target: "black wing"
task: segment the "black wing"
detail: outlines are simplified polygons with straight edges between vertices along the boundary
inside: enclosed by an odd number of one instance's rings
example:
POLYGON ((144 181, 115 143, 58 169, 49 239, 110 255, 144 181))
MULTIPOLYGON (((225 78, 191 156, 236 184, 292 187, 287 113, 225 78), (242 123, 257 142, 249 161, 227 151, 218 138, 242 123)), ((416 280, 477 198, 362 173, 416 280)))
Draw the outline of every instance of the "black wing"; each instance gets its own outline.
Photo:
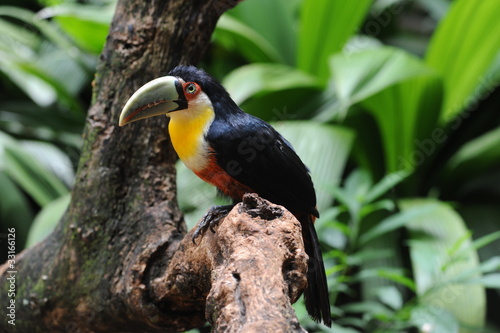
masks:
POLYGON ((226 172, 239 182, 249 187, 265 199, 284 206, 293 213, 308 213, 317 216, 315 191, 308 170, 291 146, 281 135, 268 124, 260 119, 243 112, 229 115, 223 120, 216 118, 207 136, 207 140, 214 149, 217 162, 226 172))

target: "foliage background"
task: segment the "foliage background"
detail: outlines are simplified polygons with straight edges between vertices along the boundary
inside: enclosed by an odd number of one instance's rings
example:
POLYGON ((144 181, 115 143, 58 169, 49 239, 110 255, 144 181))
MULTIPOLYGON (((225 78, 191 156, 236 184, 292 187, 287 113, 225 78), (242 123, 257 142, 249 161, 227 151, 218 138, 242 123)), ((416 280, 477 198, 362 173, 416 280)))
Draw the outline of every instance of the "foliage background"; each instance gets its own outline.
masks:
MULTIPOLYGON (((311 170, 318 194, 318 206, 322 215, 316 224, 324 249, 336 332, 498 332, 500 325, 494 306, 500 301, 500 205, 500 129, 499 124, 500 84, 500 3, 496 0, 472 1, 422 0, 408 1, 394 0, 360 1, 323 0, 246 0, 221 18, 210 49, 201 66, 221 80, 244 110, 271 122, 289 139, 311 170)), ((82 140, 80 136, 91 97, 91 82, 113 13, 114 1, 35 0, 31 1, 3 1, 0 10, 0 228, 16 227, 18 251, 42 239, 51 231, 67 207, 82 140)), ((204 184, 178 164, 179 201, 191 227, 217 199, 213 188, 204 184)), ((309 320, 301 302, 295 306, 301 322, 311 331, 329 331, 309 320)))

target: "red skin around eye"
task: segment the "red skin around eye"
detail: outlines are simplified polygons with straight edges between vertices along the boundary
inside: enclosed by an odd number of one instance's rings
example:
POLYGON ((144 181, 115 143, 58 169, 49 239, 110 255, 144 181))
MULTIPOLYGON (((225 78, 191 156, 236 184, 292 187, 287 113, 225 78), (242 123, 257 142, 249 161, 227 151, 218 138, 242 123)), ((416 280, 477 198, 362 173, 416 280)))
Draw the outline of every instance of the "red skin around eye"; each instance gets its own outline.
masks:
POLYGON ((197 97, 197 95, 201 92, 201 88, 197 83, 193 82, 187 82, 183 84, 183 89, 185 96, 188 101, 193 99, 197 97), (188 92, 187 90, 187 86, 193 84, 196 86, 196 91, 193 93, 188 92))

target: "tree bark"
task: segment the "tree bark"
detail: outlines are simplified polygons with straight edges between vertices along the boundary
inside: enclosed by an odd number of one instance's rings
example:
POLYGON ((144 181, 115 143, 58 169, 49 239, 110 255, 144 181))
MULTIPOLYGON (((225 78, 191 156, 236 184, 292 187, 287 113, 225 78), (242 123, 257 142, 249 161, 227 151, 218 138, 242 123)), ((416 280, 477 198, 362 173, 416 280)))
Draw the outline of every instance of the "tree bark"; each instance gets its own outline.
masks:
MULTIPOLYGON (((150 292, 151 280, 164 272, 185 232, 185 226, 176 203, 174 162, 176 158, 168 137, 166 119, 156 118, 122 128, 117 125, 119 113, 128 97, 140 86, 151 79, 163 75, 179 63, 196 64, 207 47, 217 20, 224 11, 236 5, 236 0, 123 0, 118 2, 106 45, 101 56, 94 84, 93 102, 89 111, 84 132, 84 143, 70 206, 54 232, 43 242, 19 254, 16 259, 15 290, 15 326, 8 324, 6 318, 0 319, 0 330, 11 332, 156 332, 175 331, 203 325, 205 320, 202 312, 191 312, 183 316, 171 316, 153 303, 150 292)), ((0 270, 2 294, 9 288, 8 266, 4 265, 0 270)), ((9 305, 10 297, 0 297, 0 306, 3 310, 9 305)))
POLYGON ((255 194, 246 194, 242 202, 235 206, 225 219, 220 222, 215 233, 208 231, 196 245, 192 240, 193 229, 183 240, 164 274, 153 281, 151 285, 151 295, 166 312, 182 315, 196 309, 200 312, 204 310, 206 317, 212 325, 214 332, 305 332, 300 325, 291 304, 297 300, 307 284, 307 275, 308 257, 304 250, 300 223, 290 212, 259 197, 255 194))

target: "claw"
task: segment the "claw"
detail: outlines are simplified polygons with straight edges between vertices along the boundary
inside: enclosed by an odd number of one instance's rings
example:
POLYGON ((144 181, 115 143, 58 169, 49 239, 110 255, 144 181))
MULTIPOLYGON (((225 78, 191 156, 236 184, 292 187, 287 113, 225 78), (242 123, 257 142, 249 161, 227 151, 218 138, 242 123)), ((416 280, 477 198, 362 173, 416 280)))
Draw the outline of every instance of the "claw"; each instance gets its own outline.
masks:
POLYGON ((217 226, 220 221, 225 218, 234 206, 235 205, 224 205, 222 206, 213 206, 201 220, 198 224, 193 234, 192 240, 194 244, 196 244, 195 240, 200 236, 203 236, 208 229, 215 233, 214 227, 217 226))

